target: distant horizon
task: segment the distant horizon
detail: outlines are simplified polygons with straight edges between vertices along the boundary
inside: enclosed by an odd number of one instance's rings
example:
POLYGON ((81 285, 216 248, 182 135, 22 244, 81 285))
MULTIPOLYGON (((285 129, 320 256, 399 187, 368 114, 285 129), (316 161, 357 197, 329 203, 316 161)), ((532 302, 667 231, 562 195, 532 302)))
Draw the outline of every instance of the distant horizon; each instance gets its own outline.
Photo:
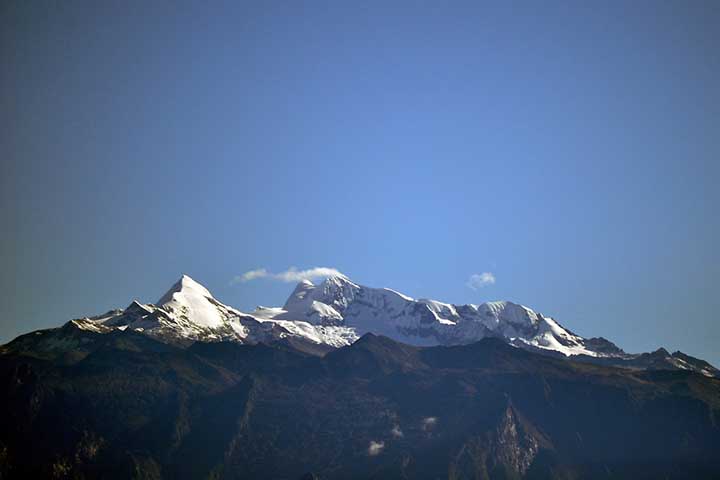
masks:
POLYGON ((443 6, 413 2, 318 3, 239 2, 165 4, 141 2, 4 2, 0 10, 0 123, 0 218, 5 234, 0 237, 0 292, 0 343, 25 333, 120 307, 138 296, 158 296, 184 271, 208 287, 222 301, 241 309, 277 303, 288 296, 295 279, 337 271, 364 285, 395 288, 415 298, 432 298, 457 305, 507 299, 548 315, 582 336, 604 336, 629 352, 678 350, 720 366, 720 297, 715 291, 720 272, 720 121, 720 6, 719 2, 543 3, 461 2, 443 6))

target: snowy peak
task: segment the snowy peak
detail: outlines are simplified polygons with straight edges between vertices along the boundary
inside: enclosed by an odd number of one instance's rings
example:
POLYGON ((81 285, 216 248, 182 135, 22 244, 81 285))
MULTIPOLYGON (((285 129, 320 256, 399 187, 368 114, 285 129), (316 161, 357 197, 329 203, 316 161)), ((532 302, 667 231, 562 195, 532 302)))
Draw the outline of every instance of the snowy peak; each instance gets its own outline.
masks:
POLYGON ((209 298, 214 298, 209 290, 186 274, 183 274, 179 280, 157 301, 156 305, 164 305, 173 301, 175 295, 184 296, 189 295, 189 296, 209 298))
POLYGON ((138 300, 134 300, 124 311, 125 315, 139 316, 143 316, 152 313, 152 309, 147 306, 142 304, 138 300))
POLYGON ((470 343, 488 337, 499 337, 514 345, 529 349, 554 351, 567 356, 574 355, 605 356, 610 350, 595 351, 593 345, 564 328, 550 317, 546 317, 525 306, 507 301, 490 302, 479 305, 455 305, 428 299, 415 299, 387 288, 373 288, 360 285, 344 276, 328 277, 319 286, 307 281, 299 282, 279 314, 273 314, 275 319, 300 320, 316 325, 329 325, 351 327, 360 335, 369 332, 381 334, 402 342, 420 345, 450 345, 470 343))
MULTIPOLYGON (((246 314, 215 299, 208 289, 188 276, 184 275, 154 304, 143 304, 134 300, 126 309, 109 312, 105 315, 82 320, 86 330, 106 328, 140 332, 167 343, 187 345, 195 341, 209 342, 228 341, 253 344, 259 342, 292 341, 296 346, 302 343, 315 346, 322 345, 321 349, 344 346, 353 342, 357 337, 352 329, 340 326, 336 327, 328 326, 318 327, 297 319, 290 321, 283 319, 284 309, 260 307, 251 314, 246 314)), ((315 306, 325 317, 340 316, 330 307, 315 301, 315 306)), ((309 282, 303 282, 294 294, 300 302, 304 297, 303 289, 316 288, 309 282)))
POLYGON ((333 276, 329 277, 316 288, 315 299, 332 307, 338 311, 342 312, 354 299, 361 287, 351 281, 346 277, 342 276, 333 276))
POLYGON ((173 312, 177 312, 178 314, 199 325, 205 327, 216 328, 222 326, 224 322, 223 316, 217 307, 219 303, 206 288, 187 275, 183 275, 163 297, 158 301, 158 305, 173 312))
POLYGON ((247 332, 238 320, 242 313, 217 301, 207 289, 187 275, 183 275, 155 304, 143 304, 135 300, 125 310, 112 312, 103 316, 88 319, 96 324, 111 328, 140 332, 169 343, 186 344, 199 340, 201 341, 240 340, 246 336, 247 332))
POLYGON ((498 323, 507 323, 520 328, 533 328, 539 323, 538 314, 531 309, 522 305, 506 301, 495 301, 482 304, 479 308, 480 311, 485 313, 487 317, 492 317, 498 323))
POLYGON ((155 304, 144 304, 135 300, 124 310, 114 310, 100 316, 73 320, 71 327, 101 333, 119 330, 139 332, 168 343, 187 345, 193 342, 233 341, 243 343, 273 342, 278 341, 309 345, 314 349, 334 348, 351 344, 362 335, 370 333, 413 345, 421 346, 470 344, 485 338, 494 338, 516 347, 554 356, 572 357, 584 361, 641 368, 666 368, 692 370, 711 376, 720 375, 719 371, 709 364, 678 352, 671 355, 664 349, 642 354, 628 354, 604 338, 584 338, 575 334, 555 320, 523 305, 507 301, 488 302, 478 305, 458 305, 427 299, 415 299, 391 289, 367 287, 356 283, 344 276, 330 276, 317 285, 306 279, 298 283, 283 307, 259 307, 251 313, 244 313, 215 299, 208 289, 184 274, 155 304))
POLYGON ((542 315, 525 306, 505 301, 485 303, 481 305, 455 305, 427 299, 415 299, 387 288, 373 288, 360 285, 344 276, 333 276, 316 285, 307 280, 299 282, 282 308, 262 307, 247 315, 216 300, 208 289, 184 274, 155 305, 143 305, 135 300, 124 312, 97 320, 105 326, 125 327, 163 338, 179 337, 185 340, 232 340, 248 342, 299 336, 315 342, 338 346, 350 343, 360 335, 370 332, 415 345, 454 345, 471 343, 487 337, 496 337, 523 348, 556 352, 565 355, 609 356, 614 351, 605 347, 596 350, 596 344, 573 334, 551 318, 542 315))
POLYGON ((305 304, 309 300, 309 296, 316 287, 311 281, 305 279, 300 281, 287 300, 282 309, 289 310, 305 304))
POLYGON ((342 275, 333 275, 326 278, 321 284, 327 286, 330 288, 343 288, 349 286, 358 287, 358 285, 351 281, 348 276, 342 275))
POLYGON ((290 320, 300 320, 319 325, 339 325, 343 323, 342 313, 353 300, 361 288, 344 276, 331 276, 317 286, 308 280, 301 280, 283 306, 283 312, 274 318, 290 320))

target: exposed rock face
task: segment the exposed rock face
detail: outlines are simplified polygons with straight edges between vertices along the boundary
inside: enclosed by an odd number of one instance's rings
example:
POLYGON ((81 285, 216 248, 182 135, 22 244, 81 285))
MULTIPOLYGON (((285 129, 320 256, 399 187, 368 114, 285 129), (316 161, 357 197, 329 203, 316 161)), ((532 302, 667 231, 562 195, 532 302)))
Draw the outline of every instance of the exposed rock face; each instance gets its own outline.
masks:
POLYGON ((461 447, 450 466, 449 479, 466 479, 521 478, 526 474, 541 448, 552 449, 551 443, 528 424, 526 420, 520 421, 518 414, 509 403, 500 418, 496 427, 482 435, 472 438, 461 447))
POLYGON ((518 474, 525 474, 539 451, 540 442, 518 422, 517 414, 509 404, 506 409, 501 422, 496 431, 495 438, 490 438, 490 456, 496 464, 518 474))

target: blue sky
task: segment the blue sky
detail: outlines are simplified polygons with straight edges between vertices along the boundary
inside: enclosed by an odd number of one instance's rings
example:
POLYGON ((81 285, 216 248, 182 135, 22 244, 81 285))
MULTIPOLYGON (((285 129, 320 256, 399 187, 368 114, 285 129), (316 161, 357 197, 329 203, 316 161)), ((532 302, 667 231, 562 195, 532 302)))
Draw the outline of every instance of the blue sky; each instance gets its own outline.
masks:
POLYGON ((245 272, 262 268, 276 274, 289 269, 336 268, 363 285, 391 287, 408 294, 464 304, 499 299, 518 301, 554 317, 579 335, 608 337, 627 350, 678 349, 720 365, 717 280, 720 274, 720 192, 720 5, 716 2, 308 2, 135 2, 4 2, 0 9, 0 125, 2 251, 0 341, 72 318, 126 306, 133 298, 154 302, 184 271, 208 287, 222 301, 243 309, 282 303, 294 285, 269 276, 245 282, 231 281, 245 272), (469 288, 470 277, 490 272, 495 283, 469 288))

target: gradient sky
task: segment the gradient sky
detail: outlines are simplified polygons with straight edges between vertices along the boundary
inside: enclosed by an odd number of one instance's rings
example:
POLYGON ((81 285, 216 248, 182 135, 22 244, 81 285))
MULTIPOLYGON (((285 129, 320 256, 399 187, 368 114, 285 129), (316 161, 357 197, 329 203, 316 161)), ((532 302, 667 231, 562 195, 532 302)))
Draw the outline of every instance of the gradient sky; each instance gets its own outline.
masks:
POLYGON ((184 271, 205 285, 223 302, 242 308, 282 304, 294 285, 267 278, 232 284, 231 279, 251 269, 335 267, 363 285, 391 287, 409 295, 466 304, 508 298, 552 316, 581 336, 605 336, 627 350, 678 349, 720 365, 720 253, 720 2, 385 2, 4 2, 0 6, 0 216, 2 222, 0 340, 129 304, 133 298, 155 302, 184 271), (465 285, 471 275, 492 272, 497 282, 475 290, 465 285))

